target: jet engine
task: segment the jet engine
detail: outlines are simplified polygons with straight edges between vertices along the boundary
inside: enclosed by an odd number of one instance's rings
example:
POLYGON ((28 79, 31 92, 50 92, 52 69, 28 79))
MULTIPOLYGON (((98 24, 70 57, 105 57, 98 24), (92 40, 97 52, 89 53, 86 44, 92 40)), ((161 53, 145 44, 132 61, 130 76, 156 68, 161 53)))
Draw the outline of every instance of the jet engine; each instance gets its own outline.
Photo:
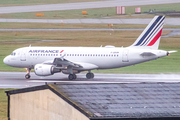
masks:
POLYGON ((53 73, 61 72, 61 70, 57 68, 56 69, 53 65, 43 64, 36 64, 34 68, 35 72, 36 75, 41 76, 47 76, 55 74, 53 73))

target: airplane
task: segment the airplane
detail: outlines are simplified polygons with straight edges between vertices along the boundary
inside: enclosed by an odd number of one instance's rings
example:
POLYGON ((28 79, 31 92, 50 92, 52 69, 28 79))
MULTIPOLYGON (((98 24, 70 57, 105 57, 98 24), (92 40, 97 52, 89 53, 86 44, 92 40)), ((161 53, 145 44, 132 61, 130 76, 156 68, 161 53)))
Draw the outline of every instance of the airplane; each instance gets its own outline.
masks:
POLYGON ((103 47, 45 47, 32 47, 32 46, 20 48, 15 50, 8 56, 4 58, 3 62, 8 65, 14 67, 23 68, 27 68, 27 73, 24 78, 28 79, 31 77, 30 74, 31 69, 34 69, 36 75, 41 76, 47 76, 52 75, 55 73, 61 72, 65 74, 69 74, 68 79, 70 80, 74 80, 77 78, 76 74, 84 71, 88 71, 85 78, 89 79, 94 78, 94 74, 90 70, 101 69, 110 69, 124 67, 141 63, 148 61, 154 60, 169 55, 169 54, 178 51, 172 51, 158 50, 159 45, 162 31, 165 18, 165 16, 155 16, 152 20, 136 40, 131 46, 125 47, 115 47, 110 45, 103 47))

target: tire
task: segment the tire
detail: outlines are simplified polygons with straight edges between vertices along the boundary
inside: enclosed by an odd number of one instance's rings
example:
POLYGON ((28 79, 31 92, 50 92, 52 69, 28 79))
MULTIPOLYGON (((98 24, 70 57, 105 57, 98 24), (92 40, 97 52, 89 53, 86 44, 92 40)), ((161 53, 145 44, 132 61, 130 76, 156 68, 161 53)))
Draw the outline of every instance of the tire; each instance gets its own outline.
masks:
POLYGON ((76 74, 73 74, 73 79, 76 79, 77 78, 76 74))
POLYGON ((74 75, 73 74, 69 74, 68 78, 69 80, 73 80, 74 79, 74 75))
POLYGON ((91 74, 91 78, 94 78, 94 74, 92 72, 91 74))
POLYGON ((27 79, 29 79, 31 76, 28 74, 26 74, 25 77, 27 79))
POLYGON ((87 73, 86 76, 87 79, 90 79, 91 77, 91 73, 87 73))

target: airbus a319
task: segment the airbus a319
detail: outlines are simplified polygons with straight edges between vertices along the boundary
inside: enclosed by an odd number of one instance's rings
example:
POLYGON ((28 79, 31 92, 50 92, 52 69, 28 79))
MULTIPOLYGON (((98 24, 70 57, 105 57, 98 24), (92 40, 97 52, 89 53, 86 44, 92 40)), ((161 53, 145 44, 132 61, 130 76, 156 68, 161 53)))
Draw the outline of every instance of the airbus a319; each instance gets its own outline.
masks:
POLYGON ((27 73, 25 76, 26 80, 30 78, 30 73, 31 69, 34 69, 36 75, 41 76, 47 76, 52 75, 55 73, 61 72, 65 74, 69 74, 68 79, 72 80, 77 78, 76 74, 85 71, 89 71, 86 75, 86 79, 94 78, 94 74, 90 70, 99 69, 110 69, 124 67, 137 64, 144 62, 154 60, 166 56, 170 54, 177 51, 170 51, 158 50, 159 45, 163 26, 165 17, 163 16, 155 16, 152 20, 132 45, 128 47, 116 47, 112 46, 98 47, 32 47, 28 47, 20 48, 15 50, 8 56, 3 59, 4 63, 10 66, 14 67, 23 68, 27 68, 27 73))

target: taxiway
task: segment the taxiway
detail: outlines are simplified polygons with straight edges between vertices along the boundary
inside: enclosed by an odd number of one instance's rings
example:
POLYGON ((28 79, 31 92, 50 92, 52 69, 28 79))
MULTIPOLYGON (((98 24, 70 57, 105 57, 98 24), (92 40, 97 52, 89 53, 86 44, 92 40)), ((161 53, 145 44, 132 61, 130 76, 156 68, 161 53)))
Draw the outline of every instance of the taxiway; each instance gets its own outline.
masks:
MULTIPOLYGON (((147 24, 153 19, 151 18, 143 18, 127 19, 10 19, 2 18, 1 17, 0 22, 10 22, 27 23, 85 23, 89 24, 87 23, 102 24, 147 24)), ((166 18, 165 23, 165 25, 180 25, 180 18, 166 18)))

